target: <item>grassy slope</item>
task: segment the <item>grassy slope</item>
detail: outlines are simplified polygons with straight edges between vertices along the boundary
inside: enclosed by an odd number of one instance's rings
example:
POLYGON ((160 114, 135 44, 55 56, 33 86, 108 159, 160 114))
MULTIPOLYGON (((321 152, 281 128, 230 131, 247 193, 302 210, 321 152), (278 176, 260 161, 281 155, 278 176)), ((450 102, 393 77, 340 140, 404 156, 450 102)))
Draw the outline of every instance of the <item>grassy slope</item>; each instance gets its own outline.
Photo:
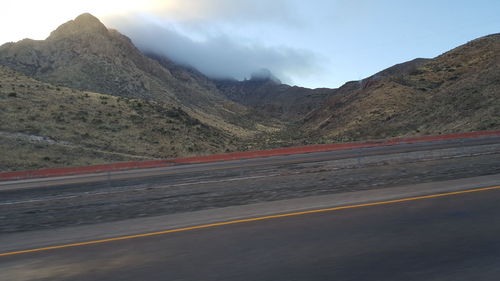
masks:
POLYGON ((191 117, 183 111, 172 106, 156 102, 131 99, 81 91, 55 86, 32 79, 4 67, 0 67, 0 157, 0 170, 14 170, 75 165, 83 165, 117 161, 144 159, 165 158, 223 152, 236 149, 232 137, 217 129, 208 126, 191 117), (47 139, 37 138, 38 135, 47 139))

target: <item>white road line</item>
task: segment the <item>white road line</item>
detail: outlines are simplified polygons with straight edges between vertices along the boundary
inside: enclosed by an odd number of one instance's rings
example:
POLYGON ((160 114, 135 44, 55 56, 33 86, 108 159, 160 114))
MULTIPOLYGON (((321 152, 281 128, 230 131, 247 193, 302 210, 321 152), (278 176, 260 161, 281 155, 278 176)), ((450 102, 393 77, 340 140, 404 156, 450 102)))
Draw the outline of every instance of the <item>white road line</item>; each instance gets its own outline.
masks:
POLYGON ((131 188, 132 189, 110 191, 104 192, 90 192, 77 195, 73 195, 57 197, 49 197, 37 199, 33 199, 20 201, 15 201, 0 203, 0 206, 9 205, 28 203, 42 202, 60 200, 70 199, 78 197, 89 196, 101 195, 105 195, 135 191, 151 189, 158 189, 175 187, 205 184, 225 182, 229 182, 246 180, 255 179, 265 178, 278 176, 281 174, 269 174, 271 175, 254 176, 234 178, 229 179, 208 181, 191 182, 160 186, 155 187, 131 188))

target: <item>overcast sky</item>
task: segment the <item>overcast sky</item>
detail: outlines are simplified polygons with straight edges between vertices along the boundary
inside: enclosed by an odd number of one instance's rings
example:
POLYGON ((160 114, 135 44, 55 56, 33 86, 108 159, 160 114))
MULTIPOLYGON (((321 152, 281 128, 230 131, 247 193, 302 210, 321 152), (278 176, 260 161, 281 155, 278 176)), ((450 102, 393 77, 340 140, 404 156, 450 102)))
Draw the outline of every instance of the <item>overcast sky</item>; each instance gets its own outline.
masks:
POLYGON ((0 43, 26 38, 43 39, 60 24, 71 19, 84 12, 89 12, 97 16, 109 27, 117 29, 131 38, 139 48, 167 55, 177 62, 188 64, 213 77, 233 77, 239 79, 249 78, 252 72, 264 68, 271 70, 278 78, 287 83, 310 87, 337 87, 348 81, 361 79, 392 65, 419 57, 433 57, 475 38, 500 31, 500 0, 423 0, 417 1, 387 0, 162 0, 129 1, 125 0, 89 0, 85 1, 51 0, 40 1, 26 0, 7 0, 0 12, 0 23, 2 27, 0 43))

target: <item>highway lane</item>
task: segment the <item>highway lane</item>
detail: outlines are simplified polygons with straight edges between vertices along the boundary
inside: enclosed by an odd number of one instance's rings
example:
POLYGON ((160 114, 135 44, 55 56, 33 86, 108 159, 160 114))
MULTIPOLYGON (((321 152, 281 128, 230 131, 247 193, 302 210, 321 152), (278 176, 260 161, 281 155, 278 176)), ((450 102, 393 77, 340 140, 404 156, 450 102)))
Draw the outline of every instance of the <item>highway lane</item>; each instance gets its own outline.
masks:
POLYGON ((500 189, 379 205, 360 207, 227 225, 154 236, 16 255, 0 257, 0 280, 200 280, 399 280, 430 280, 441 281, 498 280, 500 273, 500 189))
POLYGON ((159 169, 137 170, 113 173, 109 175, 88 175, 58 179, 44 179, 4 183, 0 187, 0 233, 11 233, 117 221, 134 218, 150 217, 218 208, 338 193, 384 188, 401 185, 480 176, 500 173, 500 137, 484 137, 475 139, 397 145, 393 146, 336 151, 192 165, 184 165, 159 169))

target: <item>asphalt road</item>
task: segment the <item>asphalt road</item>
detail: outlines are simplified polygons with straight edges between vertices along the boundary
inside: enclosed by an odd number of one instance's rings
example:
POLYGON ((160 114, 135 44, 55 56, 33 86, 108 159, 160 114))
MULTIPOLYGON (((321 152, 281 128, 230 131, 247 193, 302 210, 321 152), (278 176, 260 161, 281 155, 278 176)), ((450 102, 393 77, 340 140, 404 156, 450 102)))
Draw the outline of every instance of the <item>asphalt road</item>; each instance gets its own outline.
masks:
POLYGON ((448 280, 452 281, 469 280, 499 280, 500 269, 500 189, 441 197, 332 211, 234 224, 126 240, 9 256, 0 257, 0 280, 184 280, 397 280, 448 280))

